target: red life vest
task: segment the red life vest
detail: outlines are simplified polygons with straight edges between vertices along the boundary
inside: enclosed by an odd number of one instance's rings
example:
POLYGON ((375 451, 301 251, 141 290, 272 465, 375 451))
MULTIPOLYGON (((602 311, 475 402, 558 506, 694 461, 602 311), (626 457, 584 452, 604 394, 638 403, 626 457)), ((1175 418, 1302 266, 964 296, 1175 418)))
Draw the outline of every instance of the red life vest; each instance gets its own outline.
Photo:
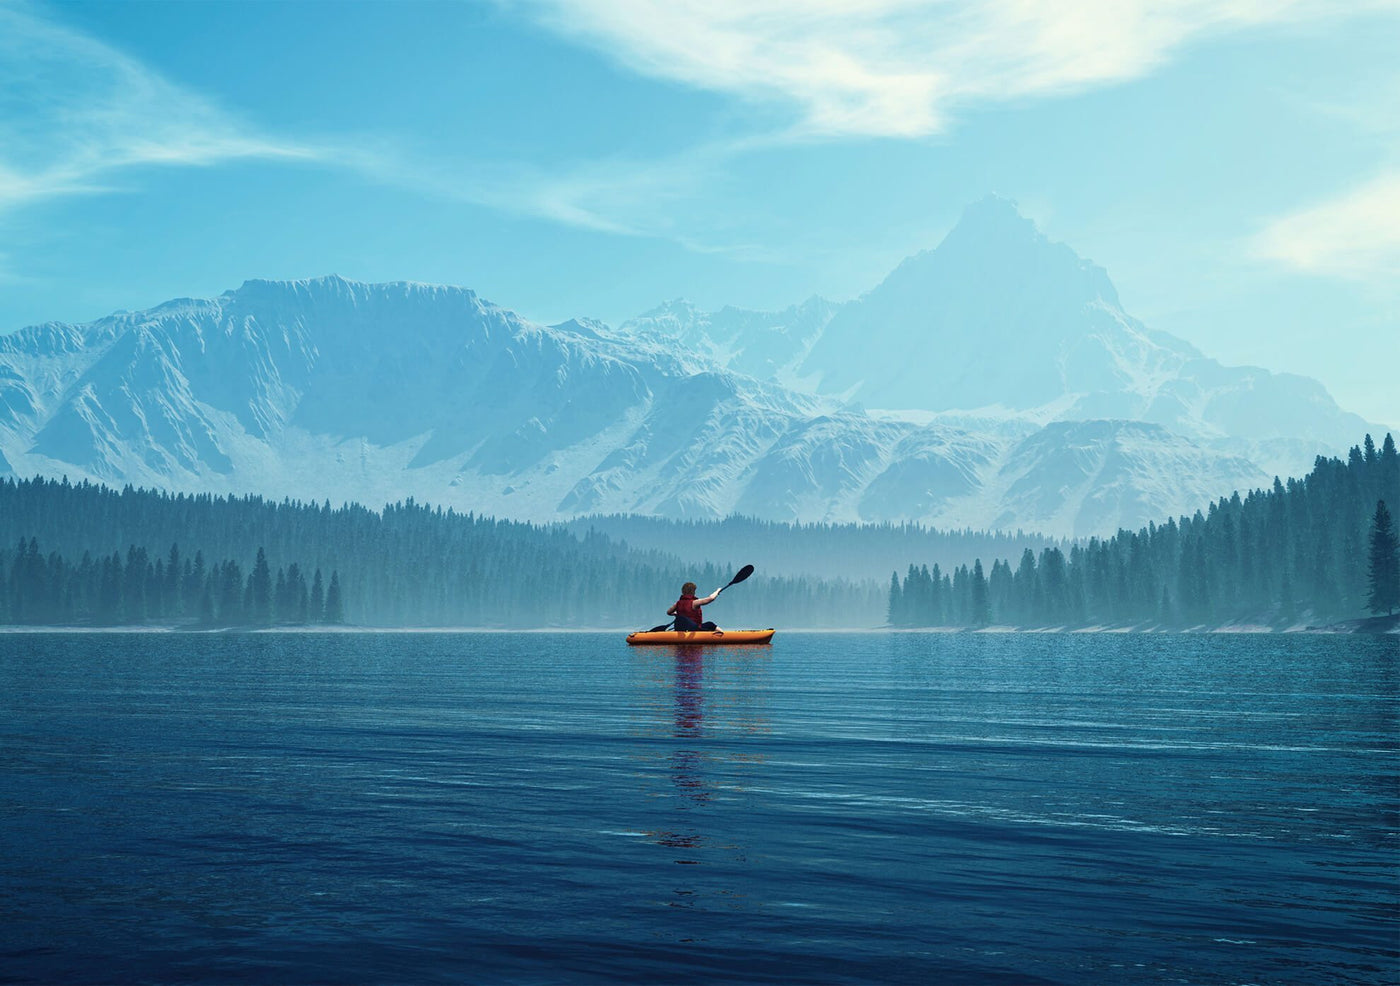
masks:
POLYGON ((701 606, 695 605, 696 595, 682 595, 675 605, 676 616, 684 616, 690 618, 698 625, 704 623, 701 606))

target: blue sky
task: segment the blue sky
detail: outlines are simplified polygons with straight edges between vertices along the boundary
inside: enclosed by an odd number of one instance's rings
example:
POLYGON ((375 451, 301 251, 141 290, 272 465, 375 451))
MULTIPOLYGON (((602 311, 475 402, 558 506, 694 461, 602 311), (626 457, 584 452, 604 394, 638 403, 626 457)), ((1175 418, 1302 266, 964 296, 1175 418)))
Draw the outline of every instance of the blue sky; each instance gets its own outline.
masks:
POLYGON ((783 307, 816 293, 840 300, 870 289, 906 255, 936 245, 967 204, 992 191, 1014 199, 1048 234, 1107 267, 1129 312, 1223 360, 1319 377, 1344 406, 1389 425, 1400 418, 1400 3, 1223 0, 947 3, 918 0, 546 0, 448 3, 42 3, 0 0, 0 332, 47 319, 80 321, 181 296, 212 296, 251 277, 342 276, 458 283, 543 322, 584 315, 616 322, 675 296, 707 306, 783 307))

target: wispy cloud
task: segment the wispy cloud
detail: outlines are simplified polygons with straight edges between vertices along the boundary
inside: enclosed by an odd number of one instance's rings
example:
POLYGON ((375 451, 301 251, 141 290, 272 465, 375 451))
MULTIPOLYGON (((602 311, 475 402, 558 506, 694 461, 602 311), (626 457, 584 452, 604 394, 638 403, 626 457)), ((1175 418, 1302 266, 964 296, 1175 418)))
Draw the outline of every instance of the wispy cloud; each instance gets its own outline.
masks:
POLYGON ((27 4, 0 0, 0 210, 50 198, 107 191, 118 171, 140 165, 205 166, 236 159, 315 160, 324 154, 312 146, 261 134, 200 95, 167 80, 133 58, 97 40, 62 26, 27 4))
POLYGON ((1002 0, 963 3, 950 0, 521 0, 523 7, 550 30, 591 45, 641 73, 747 99, 785 102, 796 110, 791 136, 919 137, 945 131, 955 110, 970 104, 1074 91, 1142 76, 1154 70, 1186 43, 1218 33, 1280 21, 1354 14, 1366 8, 1396 8, 1396 0, 1359 0, 1345 6, 1314 0, 1002 0))
POLYGON ((0 212, 56 198, 110 192, 130 181, 122 173, 138 166, 204 167, 244 159, 306 163, 351 172, 368 181, 406 189, 442 200, 465 202, 574 227, 623 235, 669 237, 701 252, 749 249, 706 243, 673 227, 669 207, 698 195, 721 160, 740 152, 743 140, 690 149, 669 159, 607 158, 546 170, 527 162, 445 160, 402 139, 275 137, 244 121, 200 93, 173 82, 132 56, 53 20, 40 7, 13 0, 0 0, 0 212))
MULTIPOLYGON (((0 215, 17 207, 59 197, 108 192, 130 180, 124 174, 139 166, 201 167, 249 159, 316 164, 426 195, 611 234, 667 238, 693 251, 778 260, 773 250, 752 244, 711 207, 699 208, 737 159, 760 149, 815 139, 925 136, 947 129, 954 114, 972 104, 1088 88, 1146 74, 1191 40, 1219 32, 1337 9, 1319 0, 1089 0, 1077 4, 1008 0, 501 0, 570 39, 590 45, 639 72, 765 105, 749 129, 657 158, 614 156, 544 169, 528 161, 446 160, 399 140, 274 135, 108 44, 68 27, 26 0, 0 0, 0 215), (773 105, 786 113, 774 124, 773 105)), ((1348 13, 1363 5, 1398 7, 1400 0, 1357 0, 1348 13)))
MULTIPOLYGON (((692 251, 763 260, 777 259, 774 251, 724 235, 723 231, 701 236, 681 217, 694 213, 696 204, 712 192, 717 175, 735 158, 766 140, 738 138, 694 145, 678 153, 650 158, 616 155, 544 169, 530 162, 477 160, 471 161, 442 160, 430 153, 414 153, 402 143, 381 142, 371 147, 363 143, 345 147, 334 156, 336 165, 353 171, 366 180, 411 190, 442 200, 480 205, 517 216, 532 218, 590 231, 671 240, 692 251)), ((706 226, 714 230, 719 221, 711 214, 706 226)))
POLYGON ((1380 175, 1336 197, 1277 219, 1255 236, 1252 245, 1255 255, 1301 271, 1367 280, 1377 275, 1392 276, 1400 267, 1400 170, 1380 175))

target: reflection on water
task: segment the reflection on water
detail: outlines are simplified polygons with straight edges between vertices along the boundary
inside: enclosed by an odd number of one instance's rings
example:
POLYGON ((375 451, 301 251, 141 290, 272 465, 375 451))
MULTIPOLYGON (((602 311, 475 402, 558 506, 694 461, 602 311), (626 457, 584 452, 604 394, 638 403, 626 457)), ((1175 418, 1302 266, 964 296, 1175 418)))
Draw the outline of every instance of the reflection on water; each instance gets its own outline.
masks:
POLYGON ((640 982, 1003 983, 1308 983, 1362 986, 1400 982, 1400 888, 1394 865, 1400 822, 1400 641, 1304 636, 792 634, 773 648, 631 649, 616 635, 0 635, 0 982, 640 982))
MULTIPOLYGON (((712 848, 740 854, 743 848, 712 830, 704 809, 716 799, 743 792, 743 774, 765 761, 762 753, 744 748, 753 737, 771 731, 766 711, 766 676, 769 654, 754 647, 681 645, 638 653, 637 692, 635 734, 643 740, 641 781, 648 797, 669 799, 673 806, 667 828, 646 832, 651 842, 680 851, 673 862, 683 865, 700 865, 701 849, 712 848), (664 773, 671 790, 663 793, 655 783, 664 773)), ((678 897, 694 896, 690 890, 677 890, 678 897)))
POLYGON ((672 754, 671 778, 681 795, 697 803, 708 802, 710 795, 702 774, 702 746, 705 716, 703 686, 704 672, 704 650, 701 646, 681 646, 676 647, 674 678, 674 728, 673 737, 677 742, 672 754))

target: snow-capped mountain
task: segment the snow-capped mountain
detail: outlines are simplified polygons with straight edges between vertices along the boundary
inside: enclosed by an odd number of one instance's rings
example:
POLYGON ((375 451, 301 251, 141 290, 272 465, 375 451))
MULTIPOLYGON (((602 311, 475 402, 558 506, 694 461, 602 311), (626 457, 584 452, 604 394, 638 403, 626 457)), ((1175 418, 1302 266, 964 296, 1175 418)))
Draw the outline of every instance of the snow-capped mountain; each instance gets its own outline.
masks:
POLYGON ((816 298, 782 312, 702 311, 674 302, 615 329, 587 319, 539 326, 464 289, 405 283, 363 284, 332 277, 296 282, 252 281, 213 300, 182 300, 81 325, 45 323, 0 338, 0 473, 57 475, 182 490, 382 503, 409 497, 445 506, 537 521, 611 512, 711 518, 737 512, 771 520, 920 521, 942 527, 1019 528, 1057 535, 1100 534, 1195 510, 1215 498, 1307 467, 1316 451, 1340 451, 1366 428, 1312 381, 1220 366, 1178 340, 1146 329, 1121 312, 1105 274, 1045 239, 1003 202, 975 206, 939 249, 910 259, 870 294, 840 307, 816 298))
POLYGON ((1369 426, 1359 416, 1342 411, 1317 380, 1255 368, 1223 366, 1183 340, 1145 326, 1124 311, 1105 270, 1077 256, 1067 245, 1051 242, 1007 200, 990 197, 970 207, 938 248, 908 258, 875 289, 844 305, 822 304, 818 298, 787 312, 765 313, 729 309, 706 314, 676 301, 620 327, 644 338, 667 329, 725 365, 791 386, 854 401, 871 408, 959 414, 960 419, 1019 416, 1034 422, 1116 419, 1154 422, 1201 445, 1249 457, 1271 473, 1306 472, 1316 455, 1343 452, 1369 426), (746 361, 731 341, 740 326, 763 326, 764 362, 746 361))
POLYGON ((688 354, 746 375, 804 389, 815 389, 818 380, 801 381, 795 371, 840 306, 815 296, 801 304, 773 313, 729 307, 707 314, 684 300, 671 301, 622 324, 620 335, 680 354, 688 354))
POLYGON ((214 300, 175 300, 147 312, 119 314, 87 325, 44 324, 0 339, 0 452, 5 470, 179 489, 382 503, 404 497, 539 521, 599 511, 712 517, 737 512, 778 520, 923 520, 938 524, 1036 528, 1059 533, 1092 533, 1198 507, 1215 494, 1268 479, 1243 459, 1193 447, 1159 428, 1106 422, 1078 431, 1014 421, 980 432, 948 423, 887 420, 672 353, 667 346, 629 342, 596 323, 533 324, 464 290, 411 284, 359 284, 332 277, 300 282, 253 281, 214 300), (1056 484, 1030 498, 1023 487, 1038 467, 1056 484), (1124 445, 1133 446, 1131 466, 1122 464, 1124 445))

